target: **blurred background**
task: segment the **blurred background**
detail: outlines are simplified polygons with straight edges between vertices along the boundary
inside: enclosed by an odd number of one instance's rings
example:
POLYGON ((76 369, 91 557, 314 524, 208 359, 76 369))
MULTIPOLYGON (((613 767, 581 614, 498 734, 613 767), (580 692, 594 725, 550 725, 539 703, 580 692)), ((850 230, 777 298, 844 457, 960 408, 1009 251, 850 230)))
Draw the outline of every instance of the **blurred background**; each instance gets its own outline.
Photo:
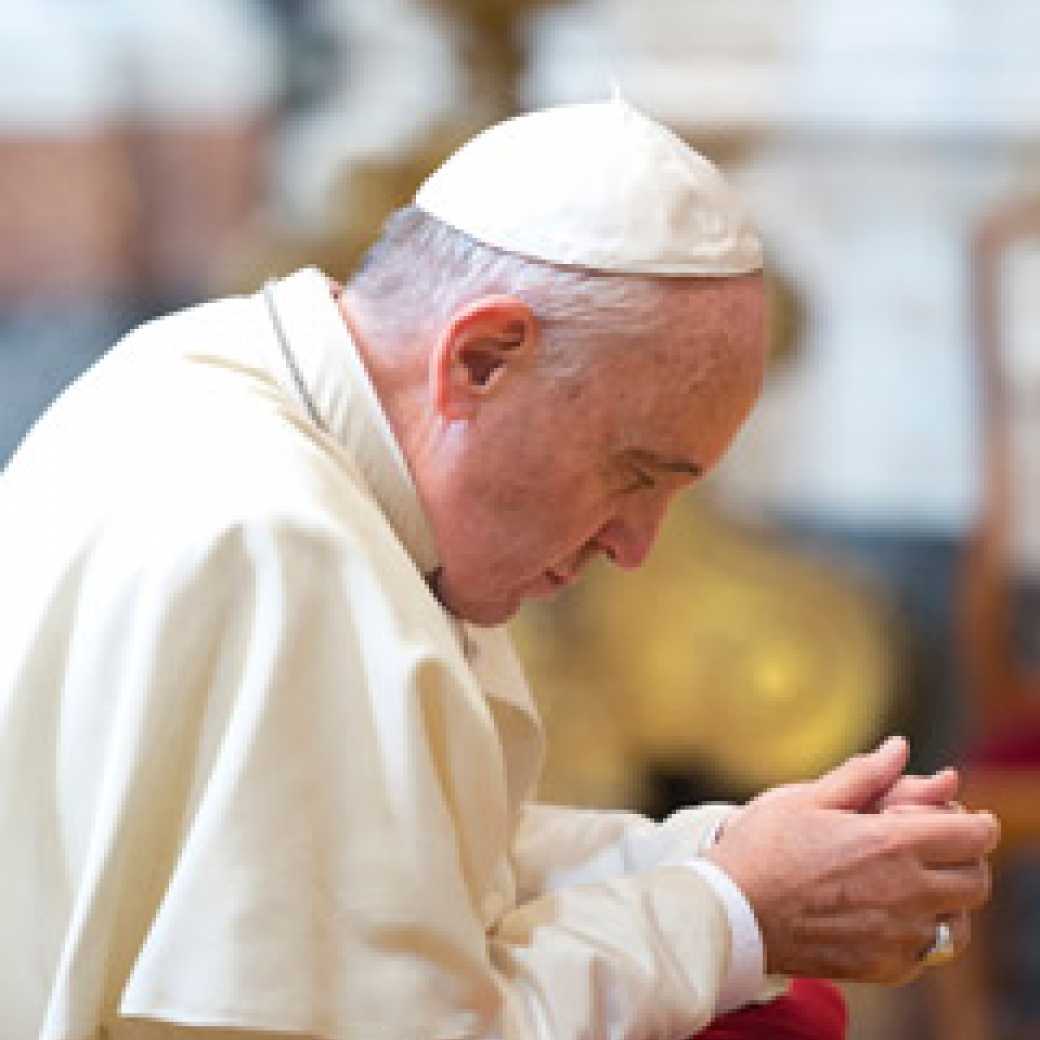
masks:
POLYGON ((345 279, 383 220, 456 145, 487 123, 534 106, 607 97, 613 87, 716 159, 746 197, 768 246, 772 363, 763 402, 723 468, 677 507, 648 566, 623 579, 600 568, 578 590, 519 619, 516 633, 548 720, 551 749, 545 797, 592 805, 625 805, 659 815, 694 799, 743 798, 768 785, 813 775, 894 730, 911 737, 915 769, 961 764, 970 801, 995 807, 1006 824, 996 898, 967 960, 903 991, 851 990, 855 1037, 1040 1037, 1040 763, 1040 415, 1040 6, 1030 0, 926 0, 868 5, 849 0, 197 0, 151 5, 122 0, 36 0, 5 6, 0 25, 0 464, 58 392, 133 324, 218 293, 253 290, 266 278, 311 263, 345 279))

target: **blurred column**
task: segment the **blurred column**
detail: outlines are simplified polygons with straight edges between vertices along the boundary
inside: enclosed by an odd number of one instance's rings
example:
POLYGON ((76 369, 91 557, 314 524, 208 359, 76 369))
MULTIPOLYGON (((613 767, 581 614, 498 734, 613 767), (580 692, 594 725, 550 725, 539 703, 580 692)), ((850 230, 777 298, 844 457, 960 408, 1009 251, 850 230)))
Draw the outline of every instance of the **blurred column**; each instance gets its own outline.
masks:
POLYGON ((44 1, 31 5, 16 5, 4 15, 0 39, 0 229, 5 247, 0 253, 0 298, 5 304, 58 294, 62 298, 108 295, 122 290, 131 278, 132 265, 129 247, 137 218, 137 202, 119 117, 120 95, 116 72, 104 59, 101 26, 91 32, 62 16, 64 5, 44 1))
POLYGON ((68 5, 42 0, 32 4, 9 5, 0 28, 0 238, 5 246, 0 252, 0 466, 32 421, 52 397, 132 322, 135 240, 139 201, 119 113, 121 100, 117 72, 106 59, 104 13, 90 26, 81 24, 68 5))
POLYGON ((269 7, 255 0, 180 0, 175 4, 146 5, 122 0, 116 7, 112 59, 124 72, 124 110, 134 170, 141 197, 141 216, 135 252, 139 281, 160 309, 205 296, 225 255, 244 234, 267 195, 269 157, 268 146, 284 85, 284 65, 269 7))
POLYGON ((0 232, 6 245, 0 256, 0 464, 9 454, 34 418, 70 380, 141 318, 200 296, 206 288, 209 269, 247 222, 257 203, 264 161, 263 146, 272 100, 278 92, 280 68, 262 6, 249 0, 182 0, 177 4, 145 5, 126 0, 101 0, 88 4, 56 0, 34 0, 33 4, 9 5, 0 28, 0 232))

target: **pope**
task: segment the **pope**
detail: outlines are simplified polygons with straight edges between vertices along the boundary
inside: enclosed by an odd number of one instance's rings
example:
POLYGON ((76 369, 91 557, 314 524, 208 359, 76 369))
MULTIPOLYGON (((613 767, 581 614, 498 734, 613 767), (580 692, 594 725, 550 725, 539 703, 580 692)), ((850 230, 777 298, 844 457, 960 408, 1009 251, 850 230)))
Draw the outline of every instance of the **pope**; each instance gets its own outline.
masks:
POLYGON ((566 588, 597 555, 630 569, 644 561, 670 501, 716 466, 757 399, 764 370, 762 248, 738 200, 711 163, 621 100, 537 111, 487 129, 450 158, 388 224, 358 273, 342 288, 313 269, 155 321, 129 334, 39 420, 0 479, 0 956, 0 1035, 15 1040, 259 1037, 544 1039, 841 1036, 845 1015, 836 992, 814 978, 902 982, 966 944, 969 912, 986 900, 997 824, 988 813, 950 812, 957 776, 905 777, 906 743, 897 738, 816 780, 767 792, 747 805, 687 807, 665 820, 541 805, 533 797, 543 752, 541 724, 501 624, 526 600, 566 588))

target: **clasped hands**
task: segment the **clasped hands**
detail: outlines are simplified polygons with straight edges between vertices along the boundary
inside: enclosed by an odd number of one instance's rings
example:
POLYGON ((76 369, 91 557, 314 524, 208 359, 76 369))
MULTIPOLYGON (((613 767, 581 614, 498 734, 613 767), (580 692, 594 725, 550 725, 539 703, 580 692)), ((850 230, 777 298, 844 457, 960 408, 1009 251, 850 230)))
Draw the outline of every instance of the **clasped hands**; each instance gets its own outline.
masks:
POLYGON ((903 738, 891 738, 872 753, 855 756, 817 780, 770 789, 733 814, 707 857, 730 875, 747 897, 760 924, 769 973, 899 984, 918 976, 940 920, 949 923, 956 951, 961 951, 970 939, 969 913, 988 901, 991 881, 987 858, 999 840, 999 824, 991 813, 955 811, 959 776, 952 768, 924 777, 904 775, 908 748, 903 738))

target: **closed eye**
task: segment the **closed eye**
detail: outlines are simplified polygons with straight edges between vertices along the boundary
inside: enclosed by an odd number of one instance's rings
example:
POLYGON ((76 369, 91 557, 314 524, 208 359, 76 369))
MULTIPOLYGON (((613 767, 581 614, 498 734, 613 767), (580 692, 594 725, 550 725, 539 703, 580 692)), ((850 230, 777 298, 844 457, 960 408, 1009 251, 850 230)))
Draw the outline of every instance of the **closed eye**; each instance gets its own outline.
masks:
POLYGON ((662 480, 669 484, 677 479, 683 483, 700 478, 703 472, 702 465, 686 458, 665 456, 650 450, 638 448, 628 448, 621 452, 618 460, 624 472, 632 475, 630 481, 621 489, 621 493, 629 493, 658 488, 661 484, 662 480))
POLYGON ((654 477, 642 469, 636 468, 632 468, 633 478, 630 483, 622 489, 622 493, 631 493, 653 488, 657 485, 654 477))

